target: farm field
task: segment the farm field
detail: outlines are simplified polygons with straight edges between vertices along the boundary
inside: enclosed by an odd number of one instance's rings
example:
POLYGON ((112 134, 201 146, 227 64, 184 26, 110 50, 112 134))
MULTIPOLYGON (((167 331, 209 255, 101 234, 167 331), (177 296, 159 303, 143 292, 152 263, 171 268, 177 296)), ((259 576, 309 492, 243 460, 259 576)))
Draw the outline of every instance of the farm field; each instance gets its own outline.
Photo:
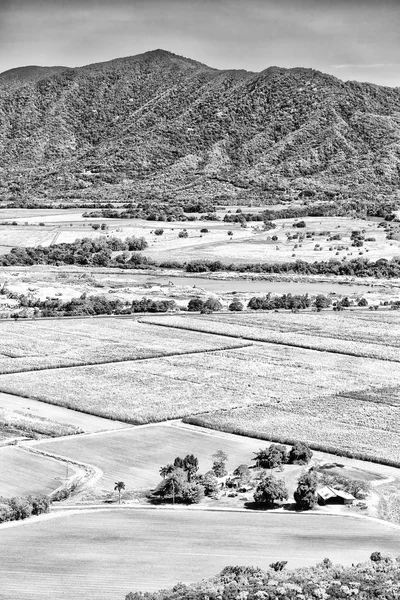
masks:
POLYGON ((149 323, 207 333, 224 334, 232 337, 258 341, 269 342, 312 349, 400 362, 400 313, 394 312, 379 313, 369 320, 371 312, 356 312, 334 313, 334 311, 317 313, 254 313, 217 315, 173 316, 160 319, 156 317, 141 317, 140 322, 149 323))
MULTIPOLYGON (((5 418, 18 420, 21 415, 37 424, 43 423, 48 431, 53 435, 65 435, 65 431, 74 432, 90 432, 101 431, 126 427, 125 423, 120 422, 103 418, 58 406, 31 399, 8 394, 0 393, 0 423, 4 423, 5 418)), ((3 435, 0 434, 0 441, 3 435)))
MULTIPOLYGON (((62 440, 44 441, 33 444, 34 448, 78 461, 82 461, 100 468, 104 474, 96 485, 96 489, 109 493, 113 488, 115 480, 124 480, 127 490, 154 488, 161 480, 159 473, 160 467, 173 462, 177 455, 182 457, 193 453, 199 460, 199 469, 202 474, 212 468, 211 455, 218 450, 222 450, 228 455, 227 466, 228 471, 232 471, 241 464, 253 464, 254 453, 269 444, 251 437, 241 436, 181 424, 167 425, 160 424, 129 429, 91 436, 81 436, 62 440)), ((349 469, 349 459, 342 459, 343 466, 336 471, 350 477, 372 480, 396 474, 396 469, 353 461, 349 469)), ((283 474, 277 473, 277 477, 284 477, 290 495, 295 488, 303 467, 286 465, 283 474)), ((317 464, 330 462, 336 457, 315 451, 313 459, 317 464)))
POLYGON ((362 520, 326 515, 288 515, 234 512, 202 512, 186 510, 147 510, 129 509, 83 512, 34 523, 26 523, 3 530, 0 551, 0 576, 2 583, 0 598, 8 599, 18 596, 18 600, 52 600, 55 596, 68 600, 76 600, 77 594, 88 600, 113 600, 124 597, 129 591, 158 589, 174 585, 178 581, 186 583, 214 575, 228 564, 252 565, 267 568, 272 561, 287 559, 291 568, 314 564, 327 556, 334 562, 345 564, 367 560, 373 550, 398 554, 399 530, 376 522, 369 522, 367 528, 362 520))
POLYGON ((64 463, 53 459, 31 453, 16 446, 7 446, 0 449, 0 496, 9 497, 17 495, 24 495, 44 493, 50 493, 61 485, 66 474, 66 468, 64 463))
POLYGON ((134 360, 178 353, 216 350, 228 347, 242 346, 244 343, 202 334, 194 334, 190 332, 165 330, 140 323, 135 319, 88 319, 75 320, 58 320, 56 325, 52 321, 18 322, 9 321, 1 324, 2 335, 0 342, 0 374, 81 365, 134 360))
MULTIPOLYGON (((189 355, 165 357, 150 360, 6 375, 0 376, 0 388, 4 392, 35 398, 46 402, 132 423, 144 423, 219 411, 216 417, 211 414, 202 415, 201 419, 221 419, 227 414, 240 415, 239 423, 244 423, 253 410, 263 411, 264 418, 258 417, 258 427, 253 430, 258 434, 270 417, 274 417, 274 426, 269 429, 275 436, 305 439, 307 430, 299 428, 299 415, 316 425, 311 430, 330 447, 371 454, 376 458, 389 458, 400 460, 398 437, 400 418, 400 406, 394 406, 385 390, 400 387, 400 371, 389 362, 327 353, 264 343, 240 349, 189 355), (379 396, 378 403, 373 400, 375 391, 379 396), (363 391, 367 394, 368 402, 363 399, 363 391)), ((249 428, 246 433, 253 434, 249 428)))
POLYGON ((156 486, 161 480, 159 472, 161 466, 173 462, 176 457, 192 454, 199 458, 200 472, 204 473, 212 468, 211 454, 221 449, 228 454, 227 469, 233 470, 242 463, 250 464, 255 452, 260 448, 260 440, 238 436, 215 435, 212 431, 205 431, 168 425, 157 425, 145 427, 134 427, 128 430, 91 436, 80 436, 75 438, 42 442, 33 446, 40 450, 94 465, 102 470, 104 475, 97 485, 101 488, 111 491, 116 480, 124 480, 127 489, 148 489, 156 486))

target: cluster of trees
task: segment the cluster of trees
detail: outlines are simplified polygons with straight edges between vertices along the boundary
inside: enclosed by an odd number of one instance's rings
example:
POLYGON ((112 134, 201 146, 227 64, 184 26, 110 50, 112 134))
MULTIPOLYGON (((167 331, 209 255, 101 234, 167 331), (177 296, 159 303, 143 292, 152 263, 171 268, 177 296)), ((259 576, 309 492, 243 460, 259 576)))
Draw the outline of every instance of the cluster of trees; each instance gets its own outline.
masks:
POLYGON ((126 595, 125 600, 203 600, 207 598, 211 600, 221 599, 226 600, 236 599, 261 600, 308 600, 316 598, 324 598, 332 600, 342 600, 353 597, 362 600, 398 600, 400 584, 400 557, 394 558, 378 551, 372 553, 369 561, 348 566, 335 565, 328 557, 313 567, 304 567, 292 570, 285 568, 288 561, 278 561, 270 565, 268 570, 263 570, 258 567, 244 566, 231 566, 224 568, 220 574, 210 579, 188 585, 180 583, 169 590, 164 589, 156 592, 132 592, 126 595))
POLYGON ((254 310, 270 310, 283 309, 296 310, 309 308, 311 305, 311 299, 308 294, 302 295, 282 294, 284 295, 272 295, 269 293, 265 296, 254 297, 250 299, 247 305, 248 308, 254 310))
MULTIPOLYGON (((147 312, 154 313, 165 312, 178 309, 174 300, 155 300, 147 298, 123 302, 119 299, 109 299, 104 296, 98 295, 88 295, 85 293, 79 297, 66 301, 57 298, 42 300, 23 295, 18 297, 22 308, 29 308, 33 309, 33 317, 80 316, 110 315, 113 314, 120 315, 147 312)), ((15 319, 22 316, 18 312, 12 315, 15 319)))
POLYGON ((188 304, 187 310, 191 312, 196 312, 200 311, 203 315, 204 314, 215 312, 220 311, 223 309, 221 302, 217 299, 213 297, 209 297, 208 299, 204 300, 198 297, 191 299, 188 304))
POLYGON ((156 202, 144 201, 135 203, 129 202, 124 205, 122 210, 114 207, 101 207, 100 210, 84 213, 82 217, 89 218, 128 219, 144 219, 150 221, 166 222, 177 221, 195 221, 197 218, 194 213, 203 213, 202 219, 213 220, 220 220, 215 213, 215 207, 213 203, 200 200, 196 201, 177 203, 172 201, 164 202, 156 202))
POLYGON ((37 496, 17 497, 8 498, 0 497, 0 523, 9 521, 22 520, 30 517, 31 516, 38 515, 49 512, 50 504, 50 498, 42 494, 37 496))
POLYGON ((305 465, 309 463, 313 455, 311 450, 308 445, 302 442, 296 442, 291 448, 289 454, 287 451, 286 446, 279 444, 272 444, 268 447, 264 449, 260 449, 255 455, 253 459, 258 467, 266 469, 272 469, 280 466, 284 464, 290 464, 305 465))
POLYGON ((214 270, 230 271, 244 273, 292 274, 309 275, 331 275, 365 277, 386 278, 393 278, 400 277, 400 257, 395 257, 390 260, 383 258, 371 262, 367 258, 361 257, 349 261, 330 259, 327 261, 319 261, 309 262, 301 260, 297 260, 293 262, 273 263, 264 263, 224 264, 219 261, 214 261, 196 260, 187 262, 184 267, 187 272, 206 272, 214 270), (216 262, 220 268, 216 269, 216 262))
POLYGON ((222 478, 227 474, 226 467, 227 456, 221 449, 212 455, 213 464, 212 469, 203 474, 199 474, 199 465, 198 460, 193 454, 185 456, 184 458, 176 457, 174 462, 161 467, 160 474, 163 480, 152 494, 157 497, 167 502, 191 504, 200 502, 204 495, 214 497, 218 493, 219 485, 218 479, 222 478))
POLYGON ((0 257, 0 266, 32 265, 38 264, 51 265, 72 265, 105 267, 110 266, 120 266, 120 262, 129 262, 129 252, 144 250, 148 245, 144 238, 137 238, 133 236, 124 240, 114 237, 104 237, 92 239, 88 238, 83 238, 71 244, 64 243, 46 247, 39 246, 35 248, 13 248, 10 253, 0 257), (124 251, 120 258, 113 259, 112 254, 117 251, 124 251))

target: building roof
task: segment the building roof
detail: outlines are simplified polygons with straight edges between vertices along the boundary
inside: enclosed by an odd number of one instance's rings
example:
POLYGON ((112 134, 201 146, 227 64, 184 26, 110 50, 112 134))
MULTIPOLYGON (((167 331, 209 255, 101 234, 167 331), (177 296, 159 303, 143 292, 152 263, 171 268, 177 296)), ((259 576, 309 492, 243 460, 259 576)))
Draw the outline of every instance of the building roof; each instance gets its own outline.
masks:
POLYGON ((354 496, 347 492, 333 488, 329 486, 324 487, 317 490, 317 494, 325 501, 331 498, 338 497, 348 500, 353 500, 357 499, 354 496))

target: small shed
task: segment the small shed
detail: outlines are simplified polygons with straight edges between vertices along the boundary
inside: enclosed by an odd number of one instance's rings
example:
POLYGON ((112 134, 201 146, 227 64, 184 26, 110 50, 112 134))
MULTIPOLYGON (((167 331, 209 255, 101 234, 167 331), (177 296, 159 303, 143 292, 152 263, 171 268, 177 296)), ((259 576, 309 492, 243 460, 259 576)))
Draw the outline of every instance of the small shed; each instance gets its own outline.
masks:
POLYGON ((317 490, 318 503, 322 505, 329 504, 340 504, 351 505, 356 499, 354 496, 347 492, 333 488, 329 486, 326 486, 317 490))

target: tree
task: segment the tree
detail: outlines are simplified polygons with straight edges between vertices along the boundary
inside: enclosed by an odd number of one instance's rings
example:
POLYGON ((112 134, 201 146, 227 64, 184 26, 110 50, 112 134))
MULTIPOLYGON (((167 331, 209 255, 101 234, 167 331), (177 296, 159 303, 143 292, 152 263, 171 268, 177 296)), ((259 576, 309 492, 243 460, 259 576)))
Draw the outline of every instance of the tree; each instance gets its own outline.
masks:
POLYGON ((50 505, 50 501, 49 497, 43 494, 33 497, 29 495, 28 500, 32 507, 32 515, 38 515, 49 512, 50 505))
POLYGON ((161 467, 159 472, 162 478, 165 479, 173 470, 175 465, 169 464, 168 465, 161 467))
POLYGON ((9 503, 12 513, 12 520, 22 520, 31 516, 32 512, 32 506, 27 498, 21 497, 14 497, 10 499, 9 503))
POLYGON ((158 236, 159 236, 163 235, 164 231, 164 229, 160 228, 156 229, 155 228, 154 234, 158 236))
POLYGON ((314 304, 318 311, 324 309, 322 308, 327 308, 332 304, 332 300, 327 296, 322 295, 324 294, 318 294, 315 299, 314 304))
POLYGON ((229 310, 232 311, 242 311, 244 307, 242 303, 237 299, 236 298, 230 303, 229 308, 229 310))
POLYGON ((298 464, 303 465, 309 463, 313 455, 311 450, 308 445, 302 442, 296 442, 291 449, 289 455, 289 463, 294 464, 298 464))
POLYGON ((227 454, 221 450, 217 450, 212 456, 213 462, 212 470, 217 477, 224 477, 227 473, 226 466, 226 462, 228 458, 227 454))
POLYGON ((188 455, 184 458, 183 463, 183 467, 184 469, 187 473, 188 481, 191 482, 193 478, 193 477, 197 472, 199 468, 198 463, 198 459, 192 454, 193 455, 188 455))
POLYGON ((186 229, 184 229, 180 231, 178 235, 179 238, 188 238, 188 233, 186 229))
POLYGON ((214 472, 215 471, 210 470, 205 473, 200 479, 200 483, 204 486, 204 492, 206 496, 215 497, 218 493, 219 487, 218 480, 214 472))
POLYGON ((188 311, 200 311, 202 310, 204 306, 204 302, 201 298, 197 297, 191 299, 188 304, 188 311))
POLYGON ((368 306, 368 302, 367 299, 363 298, 360 298, 358 302, 358 306, 362 307, 367 306, 368 306))
POLYGON ((298 486, 294 493, 294 498, 297 505, 299 509, 304 510, 310 510, 315 506, 317 502, 317 498, 316 491, 318 486, 318 482, 317 477, 314 470, 310 469, 308 472, 301 476, 298 482, 298 486))
POLYGON ((233 472, 233 476, 234 475, 239 478, 239 486, 242 485, 246 485, 250 483, 251 479, 251 475, 249 467, 245 464, 241 464, 243 465, 239 465, 233 472))
POLYGON ((176 457, 174 460, 173 467, 176 468, 183 469, 184 467, 184 459, 180 458, 181 457, 176 457))
POLYGON ((119 505, 121 502, 121 494, 122 490, 125 490, 125 484, 123 481, 119 481, 115 483, 114 491, 118 491, 119 497, 119 505))
POLYGON ((219 311, 221 311, 223 307, 219 300, 215 298, 211 297, 209 298, 208 298, 204 304, 203 309, 206 309, 212 312, 219 311))
POLYGON ((257 504, 261 504, 268 508, 273 508, 278 501, 283 501, 288 499, 288 493, 285 484, 283 480, 278 480, 271 475, 262 479, 259 483, 254 494, 254 500, 257 504))
POLYGON ((272 444, 268 447, 263 450, 261 448, 256 454, 253 460, 255 460, 257 466, 267 469, 272 469, 277 467, 285 463, 287 463, 288 459, 286 448, 285 446, 278 444, 272 444))

